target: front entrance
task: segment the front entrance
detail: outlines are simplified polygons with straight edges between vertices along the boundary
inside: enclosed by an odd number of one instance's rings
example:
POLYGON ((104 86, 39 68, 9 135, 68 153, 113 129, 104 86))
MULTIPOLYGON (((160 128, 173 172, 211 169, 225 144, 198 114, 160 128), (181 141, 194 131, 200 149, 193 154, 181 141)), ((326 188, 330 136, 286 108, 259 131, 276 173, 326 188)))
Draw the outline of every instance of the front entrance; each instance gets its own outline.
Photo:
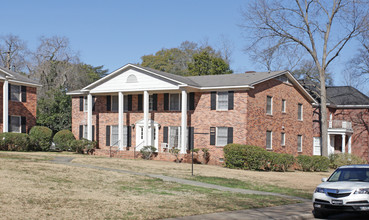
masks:
POLYGON ((154 146, 157 150, 158 148, 158 134, 159 128, 158 130, 159 124, 151 120, 149 120, 148 127, 148 143, 144 143, 144 127, 143 120, 140 120, 140 121, 136 123, 136 149, 137 151, 141 150, 144 146, 154 146))

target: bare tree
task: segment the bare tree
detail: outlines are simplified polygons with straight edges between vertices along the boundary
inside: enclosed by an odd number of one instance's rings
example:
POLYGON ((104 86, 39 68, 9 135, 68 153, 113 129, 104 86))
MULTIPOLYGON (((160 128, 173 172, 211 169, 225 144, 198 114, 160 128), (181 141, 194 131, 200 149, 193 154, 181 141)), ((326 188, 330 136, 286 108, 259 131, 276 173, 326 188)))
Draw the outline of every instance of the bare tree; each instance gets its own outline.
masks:
POLYGON ((326 77, 326 69, 339 55, 348 42, 367 29, 368 15, 368 2, 364 0, 333 0, 329 1, 317 0, 282 0, 278 1, 266 0, 255 0, 241 13, 245 21, 242 27, 247 31, 253 47, 260 45, 265 45, 268 41, 271 45, 275 42, 279 42, 285 45, 295 45, 304 49, 314 62, 319 72, 320 82, 320 96, 322 150, 322 156, 328 156, 327 137, 327 122, 326 89, 325 85, 326 77))
POLYGON ((9 34, 10 35, 1 36, 0 39, 0 65, 6 68, 11 69, 16 72, 20 72, 24 71, 27 64, 27 59, 29 55, 29 51, 25 42, 15 35, 9 34))

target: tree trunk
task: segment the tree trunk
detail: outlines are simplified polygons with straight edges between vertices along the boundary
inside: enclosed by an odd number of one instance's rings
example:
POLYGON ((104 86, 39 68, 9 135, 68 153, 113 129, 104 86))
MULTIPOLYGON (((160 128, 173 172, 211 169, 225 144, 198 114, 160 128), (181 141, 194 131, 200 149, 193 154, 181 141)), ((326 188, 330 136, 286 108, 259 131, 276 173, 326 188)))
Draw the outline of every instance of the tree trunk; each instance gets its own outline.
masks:
POLYGON ((321 139, 322 143, 321 144, 322 149, 321 155, 327 157, 328 157, 328 146, 327 141, 328 135, 327 128, 328 130, 327 121, 327 114, 326 95, 325 75, 325 71, 324 68, 320 68, 320 88, 321 92, 320 97, 321 99, 320 103, 321 123, 321 139))

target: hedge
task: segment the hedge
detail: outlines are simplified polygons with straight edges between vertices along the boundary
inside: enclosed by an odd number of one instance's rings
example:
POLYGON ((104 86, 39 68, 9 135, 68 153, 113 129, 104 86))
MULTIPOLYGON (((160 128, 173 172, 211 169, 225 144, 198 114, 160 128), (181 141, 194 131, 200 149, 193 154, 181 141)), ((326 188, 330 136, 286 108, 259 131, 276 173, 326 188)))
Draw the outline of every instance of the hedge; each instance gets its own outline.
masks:
POLYGON ((29 133, 30 140, 32 145, 34 145, 36 149, 35 150, 49 151, 51 143, 52 137, 52 130, 46 127, 42 126, 36 126, 32 127, 29 133))
POLYGON ((55 147, 60 150, 71 150, 71 145, 73 140, 75 140, 75 138, 72 132, 68 130, 61 130, 55 134, 53 138, 53 142, 55 143, 55 147))
POLYGON ((70 146, 72 151, 76 151, 74 152, 82 154, 86 153, 89 153, 94 150, 96 146, 96 142, 94 141, 90 141, 86 139, 81 139, 83 140, 75 140, 71 141, 70 146))
POLYGON ((341 166, 355 164, 364 164, 368 163, 364 160, 352 154, 344 153, 340 153, 338 154, 331 154, 329 157, 330 166, 331 168, 335 169, 341 166))
POLYGON ((29 135, 24 133, 1 133, 0 136, 0 150, 9 151, 30 151, 35 149, 30 144, 30 142, 29 135))

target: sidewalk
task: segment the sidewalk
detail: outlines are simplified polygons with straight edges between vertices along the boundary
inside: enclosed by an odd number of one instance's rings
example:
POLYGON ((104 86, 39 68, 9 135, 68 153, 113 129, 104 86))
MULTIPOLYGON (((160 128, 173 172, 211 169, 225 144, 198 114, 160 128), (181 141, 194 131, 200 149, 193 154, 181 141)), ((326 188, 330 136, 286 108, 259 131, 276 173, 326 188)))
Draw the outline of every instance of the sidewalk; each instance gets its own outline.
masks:
POLYGON ((164 181, 174 182, 189 185, 231 192, 243 194, 253 194, 277 196, 302 201, 302 203, 281 206, 256 209, 252 209, 235 211, 207 214, 203 215, 189 216, 177 218, 171 218, 178 220, 203 220, 238 219, 313 219, 312 210, 312 204, 310 200, 298 197, 285 195, 277 193, 258 191, 227 187, 211 184, 195 181, 172 177, 156 174, 144 173, 126 170, 102 167, 87 164, 71 163, 73 159, 72 157, 57 157, 50 162, 64 164, 69 166, 96 169, 128 174, 162 179, 164 181))

